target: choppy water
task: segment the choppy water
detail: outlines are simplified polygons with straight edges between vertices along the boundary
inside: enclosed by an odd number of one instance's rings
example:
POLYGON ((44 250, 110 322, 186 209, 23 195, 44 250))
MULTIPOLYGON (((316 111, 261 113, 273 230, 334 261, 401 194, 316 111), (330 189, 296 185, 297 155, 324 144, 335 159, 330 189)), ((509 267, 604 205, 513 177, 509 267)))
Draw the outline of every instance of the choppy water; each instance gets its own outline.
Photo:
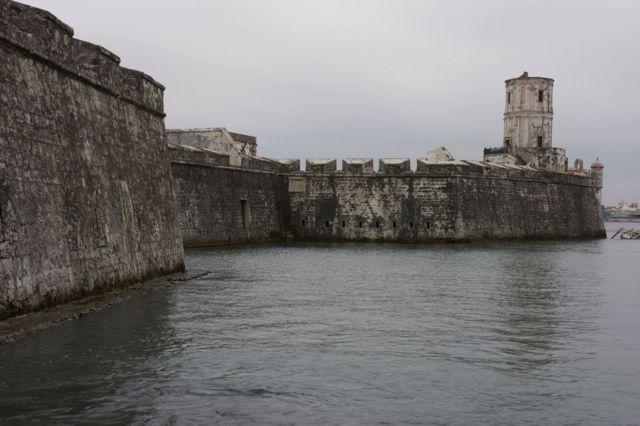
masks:
POLYGON ((0 349, 0 422, 8 424, 421 424, 639 424, 640 415, 640 241, 596 241, 421 245, 367 244, 285 244, 221 247, 186 251, 188 266, 213 270, 210 276, 147 294, 0 349))

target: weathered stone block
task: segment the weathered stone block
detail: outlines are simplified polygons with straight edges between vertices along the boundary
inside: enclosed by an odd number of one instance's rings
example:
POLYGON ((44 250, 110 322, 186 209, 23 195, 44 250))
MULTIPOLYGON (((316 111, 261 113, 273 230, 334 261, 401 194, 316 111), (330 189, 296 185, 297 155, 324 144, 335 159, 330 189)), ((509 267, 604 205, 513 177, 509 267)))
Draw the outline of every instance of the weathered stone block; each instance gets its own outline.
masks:
POLYGON ((342 171, 347 173, 354 174, 370 174, 374 172, 373 167, 373 159, 369 158, 363 158, 361 159, 344 159, 342 162, 342 171))
POLYGON ((411 172, 410 161, 409 159, 385 158, 379 160, 379 172, 388 175, 395 175, 404 173, 411 172))
POLYGON ((278 159, 274 161, 276 161, 280 164, 282 165, 283 171, 290 172, 296 172, 300 171, 300 160, 298 159, 278 159))
POLYGON ((321 174, 331 173, 337 171, 337 164, 336 159, 306 159, 306 171, 310 173, 321 174))

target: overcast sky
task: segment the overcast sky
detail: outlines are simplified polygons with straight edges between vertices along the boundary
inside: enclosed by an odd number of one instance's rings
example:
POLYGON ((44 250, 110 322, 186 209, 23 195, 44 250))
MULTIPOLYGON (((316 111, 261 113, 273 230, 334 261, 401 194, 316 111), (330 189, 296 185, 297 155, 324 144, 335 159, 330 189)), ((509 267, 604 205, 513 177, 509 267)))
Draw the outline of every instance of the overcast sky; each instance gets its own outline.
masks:
POLYGON ((459 159, 481 159, 483 147, 502 146, 504 81, 524 72, 555 79, 553 145, 565 148, 570 159, 583 158, 587 166, 599 156, 605 166, 604 203, 638 200, 640 191, 640 1, 553 1, 301 0, 179 0, 23 0, 29 4, 48 10, 75 29, 76 37, 104 46, 122 58, 122 65, 145 72, 165 85, 166 128, 217 127, 258 136, 258 154, 277 158, 348 157, 421 157, 434 147, 445 146, 459 159))

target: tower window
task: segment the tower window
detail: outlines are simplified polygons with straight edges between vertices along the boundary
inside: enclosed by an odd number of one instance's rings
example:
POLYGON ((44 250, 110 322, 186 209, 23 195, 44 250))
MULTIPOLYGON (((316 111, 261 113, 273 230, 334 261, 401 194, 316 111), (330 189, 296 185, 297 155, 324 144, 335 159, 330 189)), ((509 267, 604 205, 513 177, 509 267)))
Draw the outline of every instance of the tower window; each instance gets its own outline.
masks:
POLYGON ((511 146, 511 142, 510 138, 506 138, 505 141, 505 146, 506 148, 510 148, 511 146))
POLYGON ((330 221, 326 221, 325 223, 325 227, 328 227, 326 228, 330 227, 330 221))
POLYGON ((376 221, 376 228, 379 228, 380 224, 379 225, 379 221, 376 221))
POLYGON ((507 95, 507 103, 510 104, 511 102, 511 92, 508 92, 507 95))
POLYGON ((543 146, 543 138, 542 136, 538 136, 537 139, 537 144, 538 148, 542 148, 543 146))
POLYGON ((362 228, 363 226, 363 222, 361 221, 359 221, 359 228, 362 228))
POLYGON ((306 223, 305 220, 302 220, 302 227, 305 227, 306 223))
POLYGON ((538 102, 543 102, 543 95, 544 97, 543 93, 545 93, 541 90, 539 90, 538 93, 538 102))
POLYGON ((343 220, 342 223, 342 227, 345 228, 346 226, 346 221, 343 220))

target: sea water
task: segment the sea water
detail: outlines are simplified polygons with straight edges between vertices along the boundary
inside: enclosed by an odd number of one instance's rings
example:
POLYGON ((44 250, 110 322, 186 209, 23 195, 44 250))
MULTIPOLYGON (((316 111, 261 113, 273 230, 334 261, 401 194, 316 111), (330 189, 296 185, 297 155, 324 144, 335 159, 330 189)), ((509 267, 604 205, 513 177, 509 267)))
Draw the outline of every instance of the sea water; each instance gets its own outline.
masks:
POLYGON ((210 270, 210 275, 133 298, 109 308, 0 348, 0 423, 7 424, 427 424, 539 424, 570 425, 638 424, 640 420, 640 241, 590 240, 416 245, 352 243, 283 243, 190 249, 186 251, 187 267, 210 270))

